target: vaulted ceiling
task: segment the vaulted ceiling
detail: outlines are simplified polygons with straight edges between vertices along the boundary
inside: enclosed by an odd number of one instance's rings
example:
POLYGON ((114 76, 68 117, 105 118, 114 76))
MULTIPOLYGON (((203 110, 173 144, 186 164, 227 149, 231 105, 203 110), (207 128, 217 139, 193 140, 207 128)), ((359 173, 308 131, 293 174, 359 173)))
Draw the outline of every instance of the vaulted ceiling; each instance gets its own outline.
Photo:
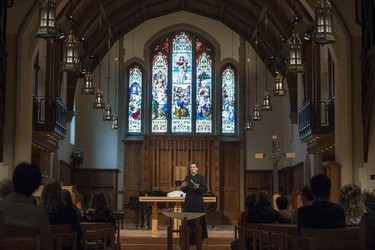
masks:
POLYGON ((58 26, 65 34, 71 29, 77 37, 86 41, 90 38, 90 43, 83 43, 84 52, 81 58, 84 64, 91 63, 90 57, 99 58, 108 51, 108 36, 112 44, 135 27, 148 20, 179 11, 185 11, 204 16, 221 22, 236 32, 254 46, 257 39, 258 43, 258 54, 263 60, 268 62, 270 69, 284 63, 287 56, 287 41, 294 29, 301 37, 313 27, 313 20, 309 13, 298 0, 146 0, 87 0, 83 1, 71 0, 65 6, 57 17, 58 26))

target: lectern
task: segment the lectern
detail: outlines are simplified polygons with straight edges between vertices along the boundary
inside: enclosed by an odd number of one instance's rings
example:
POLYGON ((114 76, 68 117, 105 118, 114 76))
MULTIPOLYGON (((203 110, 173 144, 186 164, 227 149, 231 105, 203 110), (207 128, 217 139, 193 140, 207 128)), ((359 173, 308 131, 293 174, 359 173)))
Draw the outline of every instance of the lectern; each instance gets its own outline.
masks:
POLYGON ((188 220, 196 219, 196 226, 195 230, 196 236, 196 250, 202 250, 202 229, 200 223, 200 217, 204 216, 207 213, 187 212, 163 212, 163 214, 170 218, 168 228, 167 236, 168 234, 167 241, 167 249, 172 250, 173 240, 172 233, 179 233, 179 243, 182 250, 190 250, 190 229, 188 224, 188 220), (173 219, 182 220, 181 227, 177 230, 173 230, 173 219))

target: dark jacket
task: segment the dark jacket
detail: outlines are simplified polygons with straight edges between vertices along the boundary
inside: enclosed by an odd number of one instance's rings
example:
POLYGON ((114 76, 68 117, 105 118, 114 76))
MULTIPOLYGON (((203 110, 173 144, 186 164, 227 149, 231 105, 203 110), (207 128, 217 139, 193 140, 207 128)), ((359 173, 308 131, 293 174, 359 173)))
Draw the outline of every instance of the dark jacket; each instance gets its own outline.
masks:
POLYGON ((256 205, 255 207, 249 210, 247 217, 247 223, 273 223, 277 222, 282 223, 289 223, 290 221, 281 215, 278 211, 267 205, 256 205))

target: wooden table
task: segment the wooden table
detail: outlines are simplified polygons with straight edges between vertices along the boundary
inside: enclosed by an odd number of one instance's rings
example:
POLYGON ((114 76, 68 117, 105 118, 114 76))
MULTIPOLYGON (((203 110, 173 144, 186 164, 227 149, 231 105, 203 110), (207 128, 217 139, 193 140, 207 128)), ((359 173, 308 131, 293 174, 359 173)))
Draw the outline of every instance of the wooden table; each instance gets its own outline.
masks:
MULTIPOLYGON (((157 235, 158 233, 158 207, 157 203, 166 203, 171 202, 175 203, 174 207, 173 212, 180 212, 182 211, 182 207, 181 203, 185 202, 185 197, 176 197, 154 196, 140 196, 139 198, 139 202, 147 202, 152 203, 152 226, 151 224, 152 231, 152 235, 157 235)), ((203 199, 205 203, 215 203, 216 201, 216 197, 214 196, 203 196, 203 199)))

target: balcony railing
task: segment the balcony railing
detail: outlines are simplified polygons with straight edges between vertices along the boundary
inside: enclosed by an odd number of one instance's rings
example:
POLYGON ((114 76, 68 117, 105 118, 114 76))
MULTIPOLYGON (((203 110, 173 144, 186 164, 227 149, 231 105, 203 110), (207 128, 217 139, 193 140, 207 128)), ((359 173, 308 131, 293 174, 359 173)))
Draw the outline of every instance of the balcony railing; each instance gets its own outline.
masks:
POLYGON ((38 97, 37 95, 33 95, 33 129, 40 131, 47 131, 54 132, 58 137, 62 137, 61 139, 65 138, 66 132, 66 124, 67 122, 66 117, 67 113, 67 109, 65 105, 58 97, 54 97, 50 99, 46 99, 45 97, 38 97))
POLYGON ((332 132, 334 128, 334 103, 335 97, 331 96, 326 100, 322 100, 318 103, 313 104, 312 100, 308 100, 299 110, 299 135, 301 140, 303 140, 311 135, 316 134, 326 134, 332 132))

